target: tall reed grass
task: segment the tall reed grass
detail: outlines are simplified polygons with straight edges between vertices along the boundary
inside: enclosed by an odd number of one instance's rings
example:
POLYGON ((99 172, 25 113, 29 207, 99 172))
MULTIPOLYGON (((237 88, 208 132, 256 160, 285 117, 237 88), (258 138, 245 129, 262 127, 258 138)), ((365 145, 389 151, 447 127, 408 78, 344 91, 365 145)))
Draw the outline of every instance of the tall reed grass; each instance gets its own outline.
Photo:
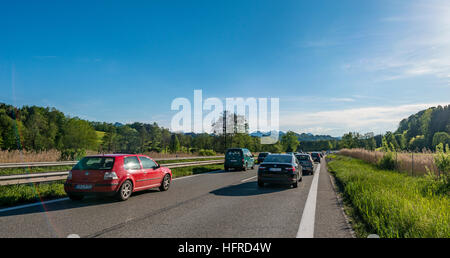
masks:
MULTIPOLYGON (((38 151, 16 150, 4 150, 0 152, 0 163, 10 163, 33 162, 55 162, 61 160, 61 151, 57 150, 51 150, 36 152, 38 151)), ((155 159, 167 158, 186 157, 194 157, 200 155, 197 153, 167 153, 149 152, 143 153, 155 159)), ((85 155, 94 155, 99 153, 95 151, 87 150, 85 155)))
MULTIPOLYGON (((439 172, 434 161, 434 154, 431 152, 414 153, 408 152, 394 152, 393 156, 395 160, 396 170, 415 176, 427 174, 427 169, 438 176, 439 172)), ((385 153, 381 151, 372 151, 356 148, 358 149, 343 149, 339 151, 339 154, 363 160, 369 163, 374 164, 378 164, 383 157, 385 153)))

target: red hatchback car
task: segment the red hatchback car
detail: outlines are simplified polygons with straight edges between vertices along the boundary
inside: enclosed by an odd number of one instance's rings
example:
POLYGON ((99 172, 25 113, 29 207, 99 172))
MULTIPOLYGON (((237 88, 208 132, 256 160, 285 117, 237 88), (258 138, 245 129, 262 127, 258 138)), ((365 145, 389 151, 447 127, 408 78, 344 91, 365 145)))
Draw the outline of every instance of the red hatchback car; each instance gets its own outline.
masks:
POLYGON ((168 190, 172 179, 172 173, 170 169, 166 167, 162 167, 149 157, 144 155, 124 154, 104 154, 106 155, 87 156, 80 160, 70 171, 64 187, 65 191, 71 200, 80 200, 87 195, 100 195, 115 196, 120 200, 127 200, 133 192, 144 190, 157 187, 162 191, 168 190))

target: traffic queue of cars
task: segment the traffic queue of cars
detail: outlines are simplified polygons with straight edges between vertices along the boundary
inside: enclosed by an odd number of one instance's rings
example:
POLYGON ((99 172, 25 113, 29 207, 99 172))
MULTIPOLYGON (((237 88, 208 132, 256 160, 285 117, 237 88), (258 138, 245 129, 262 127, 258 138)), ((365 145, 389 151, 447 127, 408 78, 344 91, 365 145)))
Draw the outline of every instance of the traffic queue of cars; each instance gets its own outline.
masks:
MULTIPOLYGON (((145 155, 127 154, 104 154, 84 157, 71 169, 64 185, 64 189, 68 196, 72 200, 81 200, 86 196, 95 195, 114 196, 119 200, 125 201, 135 192, 157 187, 162 191, 168 190, 172 180, 172 172, 169 168, 161 166, 153 159, 145 155)), ((297 153, 275 154, 267 152, 263 152, 258 155, 257 161, 259 165, 258 172, 258 186, 262 187, 267 183, 278 183, 292 185, 295 189, 305 173, 312 175, 314 173, 313 162, 321 162, 322 153, 314 152, 310 154, 306 153, 297 153)), ((254 168, 255 164, 255 159, 253 154, 246 148, 231 148, 226 151, 225 155, 224 168, 226 172, 231 169, 243 171, 254 168)))
MULTIPOLYGON (((302 180, 303 173, 304 174, 314 175, 314 162, 320 162, 323 156, 322 153, 314 152, 310 154, 306 153, 297 153, 291 152, 283 154, 274 154, 267 152, 260 152, 256 161, 259 165, 258 172, 258 186, 263 187, 267 183, 275 183, 292 185, 294 188, 298 186, 298 182, 302 180)), ((255 161, 254 156, 248 149, 242 148, 231 148, 226 151, 225 158, 225 163, 224 167, 225 171, 229 171, 231 169, 243 171, 254 167, 255 161)))

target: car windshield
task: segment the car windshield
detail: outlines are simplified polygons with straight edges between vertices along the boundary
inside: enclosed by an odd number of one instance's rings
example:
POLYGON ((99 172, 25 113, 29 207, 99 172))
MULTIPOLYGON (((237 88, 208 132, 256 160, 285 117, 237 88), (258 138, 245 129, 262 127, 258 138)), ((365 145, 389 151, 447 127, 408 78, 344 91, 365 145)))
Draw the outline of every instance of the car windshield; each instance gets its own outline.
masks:
POLYGON ((292 161, 292 156, 290 155, 268 155, 264 160, 265 164, 266 162, 279 163, 291 163, 292 161))
POLYGON ((226 155, 228 157, 238 157, 242 156, 242 151, 238 150, 229 150, 226 155))
POLYGON ((108 170, 113 168, 114 162, 115 159, 111 157, 85 157, 79 161, 72 169, 75 170, 108 170))
POLYGON ((309 160, 309 156, 305 155, 298 155, 296 156, 298 160, 306 161, 309 160))

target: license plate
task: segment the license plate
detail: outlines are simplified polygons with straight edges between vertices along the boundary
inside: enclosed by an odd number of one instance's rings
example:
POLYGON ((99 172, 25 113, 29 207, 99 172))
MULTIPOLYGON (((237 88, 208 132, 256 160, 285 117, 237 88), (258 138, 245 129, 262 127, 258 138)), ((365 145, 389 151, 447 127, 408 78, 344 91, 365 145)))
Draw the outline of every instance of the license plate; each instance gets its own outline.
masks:
POLYGON ((277 172, 281 171, 281 168, 270 168, 269 171, 277 172))
POLYGON ((92 185, 80 184, 79 185, 75 185, 75 189, 84 190, 92 189, 92 185))
POLYGON ((238 160, 229 160, 232 162, 236 162, 238 160))

